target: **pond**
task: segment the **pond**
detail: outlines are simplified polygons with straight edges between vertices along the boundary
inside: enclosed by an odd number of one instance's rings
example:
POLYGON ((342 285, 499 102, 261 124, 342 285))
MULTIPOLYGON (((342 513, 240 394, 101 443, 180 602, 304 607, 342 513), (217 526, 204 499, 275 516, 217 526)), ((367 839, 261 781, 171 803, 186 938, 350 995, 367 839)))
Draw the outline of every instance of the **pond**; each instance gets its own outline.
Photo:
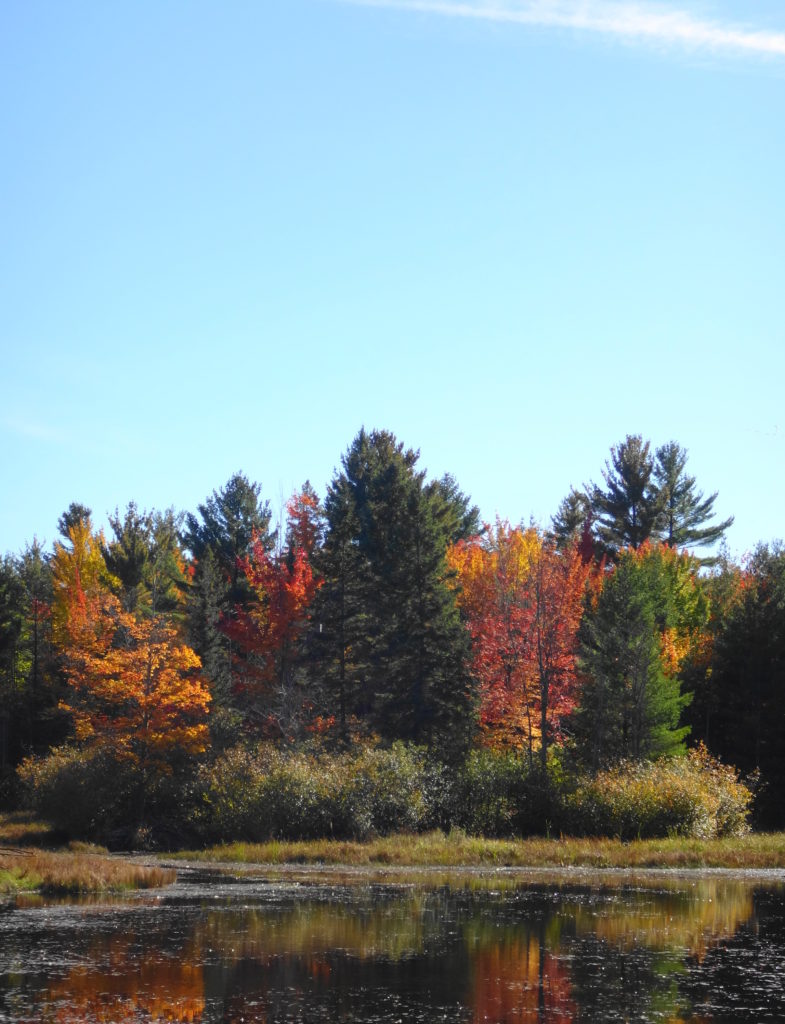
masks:
POLYGON ((0 1022, 188 1022, 192 1024, 256 1022, 550 1022, 590 1021, 735 1022, 785 1021, 785 889, 778 875, 548 872, 332 872, 258 870, 232 876, 188 867, 168 889, 115 900, 55 902, 29 898, 0 907, 0 1022))

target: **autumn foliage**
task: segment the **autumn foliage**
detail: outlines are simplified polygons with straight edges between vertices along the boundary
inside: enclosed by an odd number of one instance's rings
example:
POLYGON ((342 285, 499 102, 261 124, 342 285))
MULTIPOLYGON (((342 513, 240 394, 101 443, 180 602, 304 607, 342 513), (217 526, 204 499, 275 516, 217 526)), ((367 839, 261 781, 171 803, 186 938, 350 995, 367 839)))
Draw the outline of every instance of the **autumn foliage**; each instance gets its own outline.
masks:
POLYGON ((309 608, 318 585, 305 548, 299 546, 287 557, 269 552, 258 535, 254 535, 249 555, 239 560, 239 568, 251 591, 251 600, 235 607, 232 614, 223 620, 222 628, 235 646, 238 662, 238 688, 244 694, 248 707, 261 698, 262 716, 267 718, 270 726, 269 702, 265 701, 273 689, 289 686, 298 651, 298 645, 307 623, 309 608))
POLYGON ((523 747, 531 759, 537 746, 545 763, 549 740, 559 736, 562 721, 574 707, 576 695, 577 632, 582 612, 584 591, 590 570, 576 546, 562 552, 535 528, 510 527, 509 523, 499 521, 483 535, 458 544, 449 551, 449 562, 458 582, 458 600, 472 638, 474 672, 481 685, 480 723, 486 740, 491 746, 523 747))
POLYGON ((122 610, 116 598, 109 593, 87 604, 80 593, 75 596, 69 625, 70 641, 65 653, 71 692, 64 706, 73 716, 76 739, 89 745, 109 745, 117 757, 129 759, 142 767, 168 771, 173 755, 194 755, 205 751, 208 738, 206 719, 210 701, 208 689, 198 674, 200 660, 192 650, 180 641, 175 630, 160 618, 138 619, 122 610))

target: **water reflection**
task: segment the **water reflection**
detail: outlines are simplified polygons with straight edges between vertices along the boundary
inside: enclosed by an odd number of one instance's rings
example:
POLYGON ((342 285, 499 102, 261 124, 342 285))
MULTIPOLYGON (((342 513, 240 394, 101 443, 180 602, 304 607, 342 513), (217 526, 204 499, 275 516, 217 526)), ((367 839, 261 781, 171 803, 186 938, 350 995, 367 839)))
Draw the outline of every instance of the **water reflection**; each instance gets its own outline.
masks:
POLYGON ((86 1022, 206 1022, 427 1021, 552 1024, 565 1021, 661 1021, 674 1022, 785 1020, 785 899, 782 886, 716 876, 633 882, 526 879, 511 875, 377 883, 243 879, 232 885, 213 878, 174 887, 165 898, 82 905, 21 904, 0 915, 0 1021, 82 1024, 86 1022))

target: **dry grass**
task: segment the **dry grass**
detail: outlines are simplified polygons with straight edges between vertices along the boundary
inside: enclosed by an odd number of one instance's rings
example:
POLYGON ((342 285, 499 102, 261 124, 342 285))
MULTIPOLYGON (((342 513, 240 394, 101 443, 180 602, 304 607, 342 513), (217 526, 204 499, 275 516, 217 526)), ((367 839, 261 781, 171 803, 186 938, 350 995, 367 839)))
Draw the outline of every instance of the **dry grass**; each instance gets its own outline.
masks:
POLYGON ((623 842, 612 839, 554 839, 496 840, 468 836, 459 832, 449 833, 434 832, 422 835, 397 835, 364 842, 321 840, 294 842, 273 841, 260 844, 235 843, 178 855, 186 858, 241 863, 361 865, 440 866, 582 867, 615 868, 648 867, 693 868, 719 867, 742 868, 785 868, 785 833, 751 835, 746 837, 711 840, 670 839, 623 842))
POLYGON ((51 826, 35 818, 31 812, 24 811, 0 813, 0 847, 12 846, 37 847, 51 847, 57 844, 57 837, 51 826))
POLYGON ((104 848, 82 843, 71 843, 67 850, 45 849, 56 844, 57 836, 48 825, 37 820, 29 812, 0 813, 0 894, 12 894, 25 891, 70 894, 96 892, 112 892, 138 888, 153 888, 172 883, 176 873, 168 869, 144 866, 109 856, 104 848))
POLYGON ((69 894, 122 891, 131 889, 160 887, 174 881, 177 872, 169 869, 141 865, 95 852, 73 851, 58 852, 21 848, 16 850, 0 849, 0 893, 11 893, 34 890, 48 893, 69 894))

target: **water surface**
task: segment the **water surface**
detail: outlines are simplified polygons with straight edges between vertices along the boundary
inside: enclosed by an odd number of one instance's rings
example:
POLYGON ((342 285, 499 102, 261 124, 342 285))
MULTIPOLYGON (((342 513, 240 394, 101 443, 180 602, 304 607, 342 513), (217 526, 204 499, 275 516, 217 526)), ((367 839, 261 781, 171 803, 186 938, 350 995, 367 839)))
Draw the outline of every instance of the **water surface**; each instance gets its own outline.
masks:
POLYGON ((124 899, 53 903, 34 898, 7 904, 0 911, 0 1021, 81 1024, 85 1022, 325 1022, 567 1022, 590 1021, 734 1022, 785 1021, 785 889, 776 876, 513 872, 391 872, 376 876, 361 872, 252 872, 236 877, 187 868, 173 887, 124 899))

